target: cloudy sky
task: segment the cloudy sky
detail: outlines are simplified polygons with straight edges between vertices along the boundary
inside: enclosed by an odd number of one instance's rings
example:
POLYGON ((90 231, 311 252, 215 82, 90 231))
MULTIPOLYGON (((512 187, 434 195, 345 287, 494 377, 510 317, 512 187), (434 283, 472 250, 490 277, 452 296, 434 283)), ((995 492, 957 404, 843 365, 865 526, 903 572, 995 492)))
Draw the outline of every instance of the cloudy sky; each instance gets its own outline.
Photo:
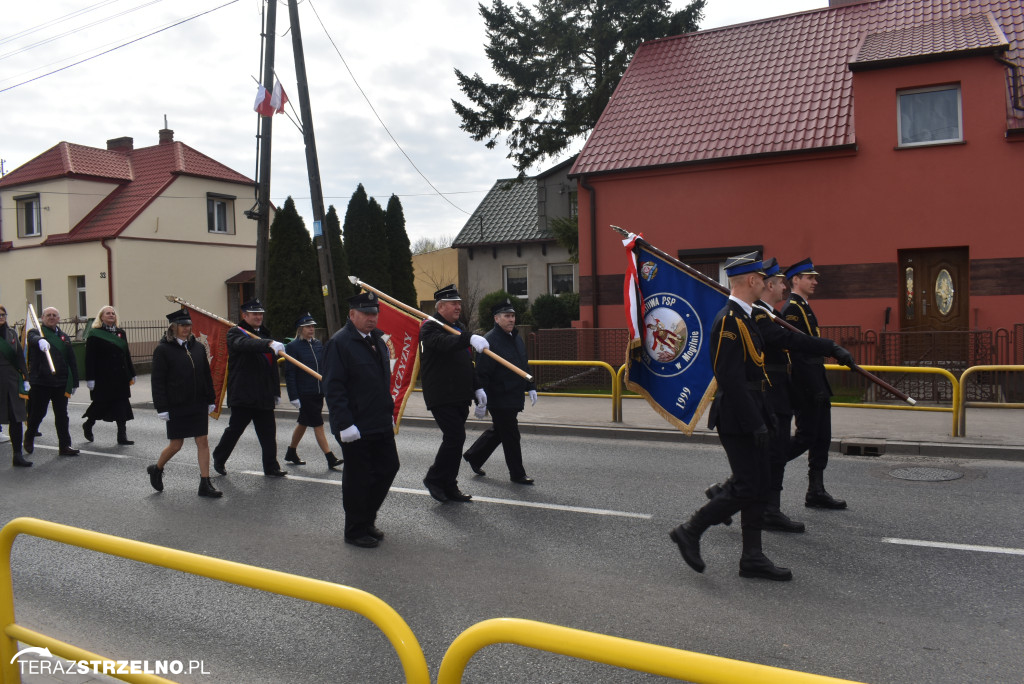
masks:
MULTIPOLYGON (((261 0, 48 0, 41 2, 6 2, 0 31, 0 154, 5 172, 15 169, 60 141, 105 148, 107 139, 131 135, 137 148, 155 144, 165 116, 177 139, 253 178, 256 170, 256 116, 252 109, 260 67, 261 0), (47 74, 99 54, 89 61, 47 74)), ((491 75, 483 50, 485 36, 475 0, 301 0, 299 10, 325 204, 334 204, 341 215, 359 182, 384 206, 392 193, 402 198, 410 239, 456 234, 495 179, 517 175, 502 145, 490 151, 462 132, 449 100, 461 98, 452 68, 491 75), (415 167, 400 152, 360 92, 360 87, 415 167)), ((290 194, 309 224, 311 211, 301 134, 280 114, 274 119, 272 200, 279 204, 290 194)), ((828 0, 709 0, 702 28, 710 28, 826 6, 828 0)), ((298 112, 293 53, 286 1, 278 4, 276 69, 298 112)), ((563 160, 544 161, 533 173, 563 160)))

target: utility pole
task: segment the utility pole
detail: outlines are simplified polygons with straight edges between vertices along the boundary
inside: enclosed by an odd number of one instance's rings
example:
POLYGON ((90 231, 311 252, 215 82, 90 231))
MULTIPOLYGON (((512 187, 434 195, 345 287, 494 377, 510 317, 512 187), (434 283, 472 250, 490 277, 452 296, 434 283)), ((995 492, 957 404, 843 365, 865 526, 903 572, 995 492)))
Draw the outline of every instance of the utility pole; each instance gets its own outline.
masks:
MULTIPOLYGON (((257 228, 255 296, 265 301, 268 288, 269 266, 270 198, 272 123, 272 118, 258 115, 260 123, 259 133, 260 145, 259 181, 257 191, 257 205, 256 212, 257 228)), ((264 29, 265 55, 263 82, 268 91, 272 91, 274 86, 274 70, 277 0, 271 0, 267 5, 266 25, 264 29)))
POLYGON ((332 335, 340 328, 341 324, 330 245, 323 224, 325 214, 322 188, 315 141, 298 11, 297 0, 288 0, 289 13, 302 127, 304 137, 314 225, 313 238, 319 265, 328 331, 332 335))

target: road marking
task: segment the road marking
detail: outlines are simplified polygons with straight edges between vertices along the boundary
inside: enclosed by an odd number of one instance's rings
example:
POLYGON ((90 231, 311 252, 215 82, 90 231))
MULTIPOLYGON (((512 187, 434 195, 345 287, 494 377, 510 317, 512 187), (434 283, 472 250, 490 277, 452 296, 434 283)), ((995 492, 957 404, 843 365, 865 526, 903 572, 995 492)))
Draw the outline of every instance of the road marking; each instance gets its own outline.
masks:
MULTIPOLYGON (((653 516, 649 514, 555 504, 479 496, 474 495, 473 502, 480 502, 523 507, 607 516, 632 518, 650 520, 653 516)), ((341 486, 341 480, 317 478, 293 475, 289 473, 288 477, 283 479, 341 486)), ((430 496, 429 492, 424 489, 419 489, 400 487, 391 487, 390 492, 410 494, 425 496, 430 496)), ((244 474, 263 476, 262 471, 238 471, 244 474)))
POLYGON ((930 547, 947 549, 1016 555, 1024 555, 1024 549, 963 544, 892 538, 883 538, 882 541, 888 543, 904 545, 930 547))
MULTIPOLYGON (((79 450, 81 454, 99 456, 103 456, 121 459, 131 458, 131 454, 120 454, 87 450, 79 450)), ((35 444, 33 449, 44 449, 56 451, 60 448, 58 447, 45 445, 35 444)))

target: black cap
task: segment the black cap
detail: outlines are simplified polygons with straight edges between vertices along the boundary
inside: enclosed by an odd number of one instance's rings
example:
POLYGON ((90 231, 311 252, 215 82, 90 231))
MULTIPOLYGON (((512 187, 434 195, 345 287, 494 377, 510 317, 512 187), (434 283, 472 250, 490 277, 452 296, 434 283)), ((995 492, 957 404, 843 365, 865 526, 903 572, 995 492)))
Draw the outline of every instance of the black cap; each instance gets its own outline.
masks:
POLYGON ((791 266, 785 271, 785 275, 787 278, 791 278, 796 275, 819 275, 812 262, 811 258, 807 258, 791 266))
POLYGON ((461 301, 461 298, 454 284, 450 284, 434 292, 434 298, 435 302, 446 300, 455 301, 461 301))
POLYGON ((166 315, 167 320, 171 323, 180 325, 185 324, 191 325, 192 323, 189 312, 185 309, 179 309, 166 315))
POLYGON ((349 298, 348 302, 351 310, 355 310, 364 313, 379 313, 379 301, 376 295, 372 292, 364 292, 349 298))
POLYGON ((515 309, 510 300, 507 297, 504 301, 492 306, 491 311, 492 316, 495 316, 501 313, 515 313, 515 309))
POLYGON ((735 256, 728 258, 725 267, 726 274, 729 277, 751 273, 763 274, 762 263, 757 252, 752 252, 735 256))
POLYGON ((254 298, 242 304, 240 308, 242 312, 255 313, 265 313, 265 310, 261 302, 258 298, 254 298))
POLYGON ((296 320, 294 327, 301 327, 309 325, 316 325, 316 322, 308 311, 296 320))

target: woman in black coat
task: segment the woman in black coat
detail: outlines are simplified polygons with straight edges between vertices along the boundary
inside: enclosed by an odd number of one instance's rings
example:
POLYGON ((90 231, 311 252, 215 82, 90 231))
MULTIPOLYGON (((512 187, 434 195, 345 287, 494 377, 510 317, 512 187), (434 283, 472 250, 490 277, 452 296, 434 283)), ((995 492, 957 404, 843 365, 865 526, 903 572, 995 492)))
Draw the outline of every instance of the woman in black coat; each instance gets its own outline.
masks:
POLYGON ((200 475, 199 496, 219 498, 223 494, 212 485, 209 474, 210 454, 208 439, 208 415, 215 410, 215 396, 206 347, 191 334, 192 322, 187 311, 178 310, 167 315, 170 325, 163 340, 158 344, 153 355, 151 382, 154 405, 159 417, 167 423, 168 446, 164 448, 156 464, 147 467, 152 487, 158 491, 163 491, 162 477, 164 466, 182 448, 185 438, 194 437, 197 446, 200 475))
POLYGON ((0 422, 8 423, 10 440, 13 451, 13 467, 28 467, 33 464, 22 456, 23 423, 26 419, 25 401, 28 395, 29 386, 23 350, 14 328, 8 325, 7 309, 0 304, 0 422))
POLYGON ((118 326, 118 316, 113 306, 104 306, 98 313, 86 338, 85 371, 86 382, 92 402, 84 415, 83 434, 90 443, 94 440, 93 427, 97 421, 115 422, 117 426, 117 443, 121 445, 131 445, 135 443, 127 438, 126 423, 134 418, 130 402, 130 386, 134 383, 135 373, 125 331, 118 326))

